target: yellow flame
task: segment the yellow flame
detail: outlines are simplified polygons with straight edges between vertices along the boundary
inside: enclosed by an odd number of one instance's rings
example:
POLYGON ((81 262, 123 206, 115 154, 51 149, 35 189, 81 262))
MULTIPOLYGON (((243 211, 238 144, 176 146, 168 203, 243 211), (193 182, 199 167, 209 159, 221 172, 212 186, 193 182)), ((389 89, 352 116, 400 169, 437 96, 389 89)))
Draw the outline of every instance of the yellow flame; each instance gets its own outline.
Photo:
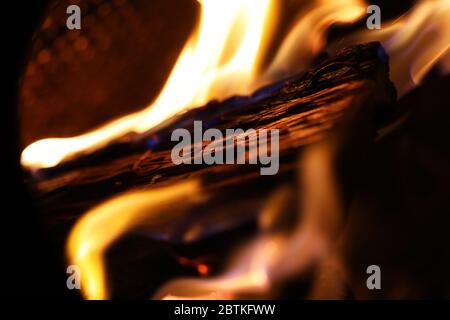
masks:
POLYGON ((279 49, 276 56, 264 76, 269 81, 279 75, 291 74, 303 70, 308 67, 312 59, 324 48, 325 44, 327 31, 330 26, 334 24, 350 23, 360 18, 365 14, 366 8, 365 2, 361 0, 337 0, 333 1, 323 0, 315 1, 310 7, 305 8, 305 12, 300 13, 296 23, 289 33, 279 49))
POLYGON ((250 243, 244 245, 244 249, 239 251, 235 256, 226 272, 218 277, 202 279, 198 278, 185 278, 175 279, 165 284, 154 294, 153 299, 173 300, 182 299, 229 299, 236 298, 237 294, 246 292, 257 293, 263 293, 269 290, 270 286, 269 273, 268 269, 274 260, 278 258, 277 254, 279 250, 278 246, 284 244, 283 236, 271 236, 269 237, 261 237, 250 243))
MULTIPOLYGON (((326 31, 332 24, 353 22, 365 14, 366 4, 363 0, 316 0, 299 16, 298 21, 284 40, 270 66, 261 74, 259 68, 268 42, 271 38, 270 30, 277 17, 278 0, 231 0, 223 1, 203 0, 200 24, 188 40, 163 89, 155 102, 142 111, 118 119, 96 130, 72 138, 51 138, 37 141, 22 151, 21 164, 34 169, 52 167, 77 154, 91 152, 130 132, 142 133, 180 112, 200 106, 213 99, 221 99, 234 94, 245 94, 266 83, 306 68, 315 55, 325 46, 326 31)), ((383 22, 382 30, 365 30, 347 38, 332 47, 371 41, 381 41, 390 55, 392 78, 402 96, 420 82, 433 65, 442 60, 441 69, 445 72, 449 71, 450 0, 421 0, 410 13, 392 22, 383 22)))
MULTIPOLYGON (((212 278, 189 278, 175 279, 162 286, 152 297, 158 299, 230 299, 246 293, 257 294, 267 294, 275 282, 306 269, 312 263, 322 255, 326 249, 330 230, 338 224, 341 206, 333 178, 332 163, 333 158, 330 154, 330 147, 320 145, 306 150, 302 159, 301 178, 304 186, 302 222, 297 225, 291 233, 263 233, 253 240, 244 244, 235 254, 229 266, 222 275, 212 278), (328 231, 324 231, 324 225, 328 231)), ((110 200, 86 213, 77 223, 69 237, 67 248, 69 263, 80 266, 82 289, 84 296, 89 299, 105 299, 110 297, 105 277, 104 254, 111 244, 125 234, 140 229, 149 232, 162 229, 184 214, 192 205, 208 199, 198 180, 193 180, 163 188, 127 193, 110 200)), ((280 188, 268 201, 266 209, 270 211, 270 215, 279 216, 285 208, 280 204, 289 202, 291 198, 296 196, 290 188, 280 188)))
POLYGON ((220 99, 236 94, 248 94, 261 85, 274 80, 274 76, 285 76, 308 64, 310 58, 323 47, 325 31, 334 22, 352 22, 364 13, 364 3, 360 0, 316 1, 314 10, 301 19, 282 46, 274 62, 266 75, 258 78, 260 65, 277 16, 278 0, 234 0, 220 1, 202 0, 201 18, 198 29, 191 36, 181 53, 162 91, 155 102, 141 112, 134 113, 114 121, 98 129, 76 137, 43 139, 28 146, 22 153, 21 161, 23 165, 32 168, 46 168, 55 166, 65 159, 79 153, 86 153, 106 145, 113 140, 130 132, 142 133, 178 113, 204 104, 213 99, 220 99), (294 63, 298 66, 287 73, 285 68, 294 63))
MULTIPOLYGON (((212 98, 223 98, 233 94, 248 93, 261 83, 259 67, 265 44, 270 39, 270 27, 276 15, 276 0, 229 0, 225 1, 203 0, 200 24, 185 46, 164 88, 154 104, 142 111, 117 120, 101 128, 78 137, 66 139, 48 139, 36 142, 23 151, 22 164, 35 168, 54 166, 67 157, 82 151, 88 152, 130 131, 143 132, 178 112, 204 104, 212 98)), ((77 223, 70 235, 67 248, 70 263, 81 267, 83 295, 90 299, 102 299, 110 296, 105 278, 104 253, 110 245, 124 234, 144 225, 158 227, 184 213, 190 202, 203 193, 196 182, 187 183, 162 189, 129 193, 113 199, 89 211, 77 223)), ((355 0, 341 0, 336 2, 316 1, 314 10, 305 14, 290 34, 278 53, 272 66, 276 73, 281 73, 275 67, 283 62, 305 66, 313 54, 318 52, 324 44, 325 31, 332 23, 353 21, 363 14, 363 2, 355 0), (306 53, 297 57, 298 48, 307 48, 306 53), (295 45, 295 38, 303 46, 295 45)), ((214 296, 207 288, 223 288, 218 297, 227 297, 226 291, 232 292, 249 290, 266 291, 270 281, 268 269, 273 261, 280 261, 269 253, 278 255, 280 246, 287 243, 284 236, 261 237, 249 245, 247 253, 238 256, 231 271, 232 275, 206 282, 206 288, 198 287, 197 297, 202 292, 214 296)))
MULTIPOLYGON (((128 132, 142 133, 181 111, 201 105, 213 98, 223 98, 230 95, 250 92, 261 80, 259 67, 265 44, 271 37, 266 31, 275 20, 276 12, 276 0, 203 0, 201 18, 198 28, 190 38, 181 53, 161 93, 154 103, 144 110, 114 121, 99 129, 80 136, 66 139, 47 139, 36 142, 25 149, 22 155, 22 164, 32 168, 50 167, 79 152, 89 152, 94 148, 98 148, 128 132)), ((89 211, 76 225, 70 235, 67 248, 70 263, 79 265, 81 270, 83 293, 87 298, 100 299, 109 297, 103 256, 108 247, 124 234, 144 225, 157 228, 184 213, 185 207, 203 193, 197 181, 188 182, 161 189, 124 194, 89 211)), ((274 277, 283 277, 305 267, 326 246, 323 234, 316 230, 318 223, 311 218, 295 228, 291 235, 263 235, 249 243, 224 275, 217 278, 205 280, 192 279, 176 280, 163 287, 155 296, 159 298, 194 297, 228 297, 238 291, 251 290, 261 292, 266 291, 274 277), (283 263, 290 259, 294 262, 289 264, 283 263)), ((394 77, 410 73, 413 82, 419 81, 434 62, 444 55, 448 55, 449 24, 448 14, 449 0, 421 1, 412 12, 381 31, 366 31, 361 35, 357 35, 348 41, 362 42, 377 40, 383 41, 393 59, 394 77), (432 45, 424 43, 430 27, 430 22, 440 37, 433 38, 432 45), (396 71, 397 62, 402 65, 402 54, 407 54, 405 66, 396 71)), ((325 45, 325 32, 332 24, 354 21, 363 15, 365 8, 363 1, 351 0, 327 1, 315 1, 311 7, 301 15, 277 53, 273 62, 263 76, 263 80, 271 79, 275 75, 305 67, 309 62, 325 45)), ((316 201, 305 212, 317 212, 322 204, 320 191, 313 197, 316 201)), ((319 162, 310 160, 311 172, 316 172, 313 165, 319 162)), ((323 190, 332 190, 332 186, 323 186, 323 190)), ((331 209, 333 204, 327 204, 331 209)))
POLYGON ((55 166, 64 159, 81 151, 88 152, 93 148, 98 148, 123 135, 130 132, 142 133, 181 111, 207 103, 211 98, 224 98, 233 94, 248 93, 257 71, 264 45, 270 36, 270 28, 276 16, 275 0, 228 0, 224 1, 202 0, 201 5, 202 10, 199 26, 187 42, 162 91, 154 103, 141 112, 134 113, 112 122, 98 129, 76 137, 59 139, 55 138, 40 140, 30 145, 23 151, 21 161, 24 166, 35 168, 43 168, 55 166), (238 48, 230 54, 234 47, 238 48), (237 42, 238 46, 232 46, 237 42))
POLYGON ((434 65, 442 60, 442 71, 448 72, 446 59, 450 54, 450 0, 420 0, 412 10, 398 19, 388 22, 382 22, 382 28, 378 30, 367 30, 359 32, 339 42, 339 47, 362 42, 373 41, 380 41, 383 45, 388 53, 390 58, 391 77, 397 88, 399 95, 403 95, 418 85, 434 65))
MULTIPOLYGON (((297 224, 292 232, 279 233, 273 232, 260 233, 257 237, 248 243, 244 243, 237 251, 229 266, 221 275, 211 278, 183 278, 175 279, 163 285, 152 298, 159 299, 215 299, 238 298, 245 294, 256 295, 268 295, 274 285, 304 271, 324 256, 338 233, 339 227, 343 216, 341 199, 334 171, 334 165, 336 149, 336 141, 313 145, 306 149, 301 158, 300 180, 302 184, 301 191, 302 206, 297 224)), ((282 188, 275 192, 267 204, 266 209, 272 211, 270 215, 278 216, 283 213, 283 203, 287 203, 298 196, 291 189, 282 188)))
POLYGON ((134 192, 112 199, 89 211, 77 222, 68 239, 67 248, 69 263, 80 266, 82 290, 85 297, 89 299, 108 299, 108 290, 105 279, 103 256, 108 247, 123 234, 139 227, 145 226, 146 230, 162 228, 178 216, 184 213, 187 205, 193 201, 200 201, 199 183, 195 181, 189 181, 156 190, 134 192))

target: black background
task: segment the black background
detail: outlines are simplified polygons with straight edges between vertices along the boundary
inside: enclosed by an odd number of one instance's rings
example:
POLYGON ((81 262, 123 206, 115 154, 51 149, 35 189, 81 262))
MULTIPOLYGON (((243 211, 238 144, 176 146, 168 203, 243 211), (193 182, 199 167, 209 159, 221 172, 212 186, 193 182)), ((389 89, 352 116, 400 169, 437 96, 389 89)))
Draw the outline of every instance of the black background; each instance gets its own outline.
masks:
POLYGON ((22 174, 19 162, 20 151, 18 141, 18 133, 17 95, 20 75, 24 67, 33 32, 39 24, 47 1, 39 0, 31 1, 12 1, 2 4, 1 8, 2 12, 2 50, 5 55, 2 59, 5 81, 2 89, 3 103, 2 113, 4 117, 3 134, 2 159, 5 163, 2 166, 3 177, 1 195, 1 250, 0 254, 2 279, 0 285, 0 294, 7 296, 20 296, 37 297, 42 296, 65 297, 70 296, 65 286, 64 274, 61 274, 59 266, 55 265, 55 253, 43 234, 39 219, 22 183, 22 174))

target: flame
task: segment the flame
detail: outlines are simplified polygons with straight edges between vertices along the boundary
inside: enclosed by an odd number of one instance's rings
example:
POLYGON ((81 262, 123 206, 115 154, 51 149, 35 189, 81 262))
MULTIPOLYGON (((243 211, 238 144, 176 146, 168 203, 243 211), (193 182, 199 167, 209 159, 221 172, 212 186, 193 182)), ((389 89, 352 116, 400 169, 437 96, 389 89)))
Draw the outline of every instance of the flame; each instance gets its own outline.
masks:
MULTIPOLYGON (((308 199, 303 203, 301 220, 291 233, 263 232, 255 239, 250 241, 235 253, 227 270, 220 276, 213 278, 194 278, 176 279, 167 283, 156 292, 153 298, 158 299, 230 299, 246 293, 266 295, 275 283, 304 270, 324 255, 328 248, 330 237, 340 223, 339 218, 343 216, 340 210, 341 206, 333 175, 332 148, 320 145, 306 150, 302 158, 301 180, 304 185, 302 199, 308 199)), ((125 234, 138 230, 149 232, 162 229, 184 213, 194 204, 206 201, 208 197, 198 180, 193 180, 163 188, 150 190, 126 193, 104 203, 86 213, 77 223, 71 232, 67 246, 69 262, 80 267, 83 296, 89 299, 106 299, 110 297, 105 277, 106 272, 103 260, 105 252, 111 244, 125 234)), ((281 216, 284 203, 296 196, 290 187, 281 187, 269 200, 260 222, 262 229, 270 229, 268 216, 281 216)), ((207 266, 200 264, 199 272, 203 274, 207 273, 207 266)))
POLYGON ((302 12, 299 16, 296 23, 289 33, 279 49, 273 61, 264 76, 270 80, 276 78, 281 75, 296 73, 307 68, 312 59, 325 47, 327 31, 331 25, 336 24, 349 23, 357 20, 365 14, 366 6, 363 0, 355 0, 351 1, 345 0, 338 0, 332 1, 323 0, 315 2, 312 6, 305 9, 306 13, 302 12))
POLYGON ((114 198, 87 212, 77 223, 71 232, 67 245, 68 258, 71 264, 78 265, 81 270, 82 293, 89 299, 104 299, 108 297, 108 290, 105 281, 105 273, 103 259, 103 255, 108 247, 118 238, 131 230, 145 227, 145 231, 161 228, 179 215, 183 214, 189 203, 201 201, 198 181, 189 181, 172 186, 148 191, 138 191, 114 198))
MULTIPOLYGON (((324 44, 325 30, 334 22, 352 22, 364 13, 363 2, 354 0, 341 0, 331 4, 327 1, 316 1, 312 12, 303 16, 282 45, 266 76, 260 77, 259 67, 277 12, 276 0, 229 0, 225 1, 203 0, 201 18, 198 28, 189 39, 157 100, 145 110, 117 120, 101 128, 78 137, 66 139, 47 139, 36 142, 25 149, 22 155, 22 164, 33 168, 52 167, 67 157, 81 151, 88 152, 93 148, 97 148, 128 132, 142 133, 177 113, 203 104, 214 98, 224 98, 231 95, 249 93, 261 84, 261 79, 274 80, 268 74, 273 71, 280 75, 280 70, 274 67, 281 61, 305 67, 313 54, 318 52, 324 44), (307 53, 294 59, 302 46, 295 45, 295 38, 301 43, 309 43, 307 53)), ((122 235, 140 227, 143 222, 150 219, 157 225, 183 212, 189 202, 185 197, 189 195, 192 202, 200 193, 198 184, 188 183, 163 189, 130 193, 113 199, 86 213, 73 229, 69 238, 67 249, 70 263, 79 265, 82 271, 83 294, 90 299, 106 299, 109 294, 105 280, 104 253, 111 244, 122 235), (170 201, 184 204, 183 208, 169 206, 170 201)), ((272 258, 266 254, 281 252, 277 249, 286 241, 283 236, 258 239, 245 255, 253 257, 246 267, 248 272, 240 272, 238 267, 232 282, 226 277, 218 282, 232 293, 237 288, 264 288, 269 283, 267 267, 272 258), (250 251, 258 254, 250 256, 250 251), (263 259, 268 263, 260 263, 263 259)))
POLYGON ((59 139, 46 139, 35 142, 23 151, 21 160, 23 165, 34 168, 43 168, 55 166, 65 158, 81 151, 88 151, 105 145, 109 142, 129 132, 142 133, 181 111, 207 103, 211 98, 223 98, 236 93, 248 93, 252 82, 255 78, 265 40, 270 36, 270 32, 264 33, 265 29, 270 28, 276 13, 275 0, 230 0, 224 1, 200 0, 202 10, 198 29, 191 35, 180 55, 162 91, 154 103, 142 111, 124 117, 110 123, 99 129, 76 137, 59 139))
MULTIPOLYGON (((34 169, 52 167, 77 154, 91 152, 130 132, 142 133, 180 112, 203 105, 213 99, 221 99, 234 94, 249 94, 259 86, 305 69, 317 53, 325 47, 326 30, 333 24, 356 21, 364 15, 366 5, 363 0, 316 0, 299 17, 297 22, 286 37, 269 67, 263 72, 259 70, 276 20, 278 5, 276 0, 237 0, 221 1, 203 0, 199 26, 188 40, 163 89, 155 102, 142 111, 125 116, 93 131, 72 138, 50 138, 37 141, 22 150, 21 165, 34 169)), ((332 50, 345 45, 371 41, 381 41, 390 56, 392 78, 401 96, 417 86, 431 68, 440 61, 443 72, 449 73, 450 0, 421 0, 411 12, 396 20, 385 23, 382 29, 361 31, 330 46, 332 50)))
POLYGON ((266 75, 260 77, 260 67, 276 20, 278 9, 277 0, 229 0, 225 1, 201 0, 201 16, 198 28, 190 37, 180 55, 163 89, 155 102, 142 111, 118 119, 98 129, 76 137, 66 138, 52 138, 40 140, 30 145, 22 151, 21 162, 23 166, 36 169, 52 167, 78 153, 87 153, 106 145, 115 139, 131 132, 142 133, 180 112, 203 105, 213 99, 222 99, 235 94, 249 94, 264 83, 276 80, 273 75, 284 76, 291 74, 299 68, 283 74, 278 67, 289 66, 288 62, 303 66, 307 65, 310 58, 322 48, 326 29, 334 22, 352 22, 364 14, 364 3, 359 0, 339 0, 332 3, 328 1, 316 1, 314 10, 298 23, 281 48, 274 63, 266 75), (303 55, 295 56, 304 49, 306 44, 307 49, 303 55))
MULTIPOLYGON (((272 288, 278 283, 304 271, 314 263, 318 261, 326 255, 332 242, 336 238, 343 215, 341 197, 338 190, 333 164, 336 142, 329 142, 312 146, 306 149, 301 159, 301 169, 300 176, 303 204, 299 213, 298 223, 292 232, 263 232, 236 252, 229 266, 224 273, 214 278, 183 278, 172 280, 161 287, 152 298, 169 300, 184 299, 226 299, 242 297, 246 294, 268 296, 272 288)), ((282 214, 282 203, 286 203, 294 196, 292 187, 282 187, 273 194, 266 208, 268 215, 277 216, 282 214)))
POLYGON ((380 41, 383 45, 390 57, 390 71, 392 80, 395 84, 401 97, 419 84, 434 65, 441 63, 441 70, 445 73, 450 72, 448 60, 450 55, 450 0, 420 0, 411 11, 399 18, 389 22, 382 22, 382 28, 378 30, 366 30, 357 33, 332 46, 334 48, 367 41, 380 41))
MULTIPOLYGON (((277 0, 201 0, 201 21, 183 49, 163 89, 155 102, 142 111, 116 120, 98 129, 76 137, 61 139, 52 138, 38 141, 27 147, 22 154, 22 165, 35 169, 51 167, 81 152, 91 152, 130 132, 143 133, 177 113, 202 105, 213 99, 222 99, 233 94, 247 94, 264 82, 273 81, 307 67, 316 54, 325 47, 326 32, 332 24, 356 21, 365 14, 366 3, 358 0, 315 1, 300 15, 266 70, 260 70, 266 47, 271 39, 270 28, 276 22, 277 0)), ((312 201, 305 204, 301 221, 290 234, 263 233, 239 250, 224 273, 216 278, 192 279, 177 279, 164 286, 155 294, 154 298, 229 298, 244 292, 266 293, 275 281, 303 270, 327 249, 327 233, 320 229, 321 225, 339 224, 338 220, 324 223, 323 219, 338 217, 340 205, 334 187, 325 183, 334 180, 318 176, 324 173, 330 175, 331 164, 320 162, 330 158, 314 151, 304 159, 305 186, 314 181, 314 188, 302 188, 314 193, 303 197, 312 201), (330 198, 331 204, 321 200, 330 198)), ((123 194, 87 212, 77 223, 70 235, 67 248, 70 263, 79 265, 81 269, 83 295, 91 299, 105 299, 110 295, 106 281, 103 257, 109 246, 123 235, 139 228, 159 228, 178 215, 182 215, 192 202, 201 201, 200 195, 205 193, 196 180, 164 188, 123 194)), ((412 88, 437 61, 445 57, 442 67, 449 71, 449 0, 420 1, 411 12, 380 30, 357 33, 334 47, 345 44, 381 40, 389 52, 394 80, 402 93, 412 88), (438 36, 426 41, 433 30, 438 36)), ((283 190, 279 198, 288 197, 283 190)))

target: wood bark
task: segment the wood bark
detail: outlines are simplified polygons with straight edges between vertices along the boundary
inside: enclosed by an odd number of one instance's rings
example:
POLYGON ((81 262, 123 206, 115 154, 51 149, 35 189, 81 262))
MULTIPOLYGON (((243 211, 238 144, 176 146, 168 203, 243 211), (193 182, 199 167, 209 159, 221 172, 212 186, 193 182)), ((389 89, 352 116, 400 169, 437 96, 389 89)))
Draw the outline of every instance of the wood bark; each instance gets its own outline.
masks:
POLYGON ((88 155, 81 155, 64 163, 56 168, 44 169, 29 175, 28 180, 33 189, 33 195, 50 225, 61 223, 71 223, 86 210, 112 196, 131 190, 154 188, 193 178, 200 178, 207 189, 217 190, 224 203, 232 199, 236 203, 242 199, 259 202, 261 197, 274 185, 290 177, 297 166, 296 160, 303 147, 319 140, 344 119, 349 110, 357 105, 367 109, 368 113, 374 112, 373 121, 378 127, 395 117, 393 105, 396 98, 395 89, 389 79, 388 57, 379 43, 369 43, 343 49, 333 57, 324 61, 304 74, 262 89, 247 97, 234 97, 222 102, 213 101, 207 105, 176 116, 144 135, 123 137, 111 145, 88 155), (260 176, 260 165, 174 165, 170 156, 174 142, 170 142, 170 133, 174 128, 181 127, 192 130, 193 120, 202 120, 205 127, 215 127, 223 132, 227 129, 280 129, 280 173, 275 176, 260 176))

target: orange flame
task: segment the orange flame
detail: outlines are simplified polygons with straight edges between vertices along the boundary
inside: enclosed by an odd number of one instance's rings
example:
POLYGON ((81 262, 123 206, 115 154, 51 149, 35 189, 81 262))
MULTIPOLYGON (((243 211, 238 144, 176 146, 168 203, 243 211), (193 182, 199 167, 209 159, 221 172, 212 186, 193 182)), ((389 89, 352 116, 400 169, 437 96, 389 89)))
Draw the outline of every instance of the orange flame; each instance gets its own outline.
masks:
MULTIPOLYGON (((185 278, 175 279, 163 285, 152 298, 159 299, 222 299, 237 298, 246 294, 267 296, 274 285, 294 275, 299 274, 326 255, 331 242, 336 235, 343 216, 341 200, 333 170, 334 152, 333 143, 313 145, 306 150, 301 159, 302 163, 300 174, 303 204, 301 210, 302 216, 294 229, 290 233, 263 232, 255 239, 243 245, 243 249, 238 250, 225 272, 217 277, 204 279, 200 278, 185 278)), ((282 203, 288 202, 290 197, 297 198, 289 187, 282 187, 275 192, 266 207, 266 214, 279 216, 283 207, 282 203)), ((261 224, 264 225, 264 214, 262 217, 261 224)))
MULTIPOLYGON (((263 83, 259 75, 259 68, 277 16, 277 0, 229 0, 225 1, 201 0, 202 9, 199 27, 190 37, 180 55, 163 89, 155 102, 142 111, 118 119, 96 130, 71 138, 51 138, 38 141, 28 146, 22 153, 21 164, 31 168, 46 168, 56 166, 62 161, 76 154, 91 152, 130 132, 142 133, 180 112, 202 105, 213 99, 222 99, 235 94, 249 94, 263 83)), ((364 6, 362 0, 339 0, 330 5, 328 1, 317 1, 317 10, 306 16, 303 22, 296 26, 279 53, 268 75, 263 78, 265 82, 275 80, 271 73, 280 73, 277 65, 282 66, 282 62, 295 61, 301 66, 306 66, 309 60, 323 45, 324 32, 333 22, 352 22, 364 14, 364 6), (298 53, 309 42, 312 46, 303 54, 294 58, 290 52, 298 53), (297 43, 304 44, 298 47, 297 43)))
POLYGON ((390 60, 391 77, 397 88, 399 95, 403 95, 418 85, 435 64, 442 63, 441 68, 444 73, 449 73, 450 45, 450 0, 420 0, 410 12, 393 21, 383 22, 384 26, 378 30, 365 30, 350 36, 332 47, 341 46, 370 41, 380 41, 388 52, 390 60))
MULTIPOLYGON (((332 24, 355 21, 364 15, 366 6, 362 0, 314 1, 310 8, 301 15, 265 72, 259 70, 265 47, 270 38, 270 31, 277 15, 277 0, 201 0, 202 11, 199 26, 186 43, 161 93, 154 103, 144 110, 114 121, 99 129, 76 137, 65 139, 44 139, 29 146, 22 152, 22 165, 32 168, 52 167, 81 152, 90 152, 129 132, 142 133, 178 113, 203 104, 214 98, 221 99, 230 95, 249 93, 264 82, 276 80, 308 66, 313 57, 325 46, 326 31, 332 24)), ((182 214, 191 201, 202 201, 205 194, 197 181, 190 181, 162 189, 129 193, 113 199, 91 210, 83 216, 71 232, 67 248, 70 263, 79 265, 82 272, 82 288, 84 296, 91 299, 109 298, 103 255, 114 240, 143 225, 157 228, 177 215, 182 214)), ((158 298, 202 297, 229 298, 240 292, 266 292, 274 280, 305 268, 326 246, 323 233, 316 229, 314 214, 321 210, 321 194, 314 194, 312 206, 304 208, 306 220, 290 234, 262 234, 236 255, 226 273, 214 279, 180 279, 167 284, 154 296, 158 298), (286 264, 287 259, 293 262, 286 264)), ((402 94, 416 84, 435 62, 446 55, 443 68, 448 71, 449 7, 449 0, 421 1, 410 13, 380 31, 365 31, 346 40, 351 43, 380 39, 390 52, 394 79, 402 94), (428 25, 440 35, 425 43, 429 30, 428 25)), ((312 172, 323 172, 314 168, 324 157, 315 158, 308 162, 312 172)), ((330 212, 338 210, 339 204, 330 203, 330 212)), ((333 190, 332 186, 325 186, 321 190, 333 190)), ((329 181, 312 177, 316 181, 329 181)), ((323 164, 323 168, 328 168, 329 164, 323 164)))
POLYGON ((111 141, 130 132, 142 133, 181 111, 207 103, 212 98, 223 98, 236 93, 248 93, 255 78, 263 47, 271 33, 264 30, 270 27, 276 14, 275 0, 233 0, 221 1, 201 0, 202 9, 199 27, 190 37, 180 55, 162 91, 154 103, 142 111, 121 118, 98 129, 76 137, 61 139, 44 139, 30 145, 22 153, 22 165, 34 168, 43 168, 55 166, 67 157, 80 152, 87 152, 105 145, 111 141))
POLYGON ((303 70, 307 68, 314 57, 325 47, 327 31, 331 25, 353 22, 360 18, 365 14, 366 6, 364 1, 358 0, 339 0, 333 1, 321 0, 315 2, 303 12, 299 16, 296 23, 290 31, 286 38, 283 42, 269 68, 264 76, 267 81, 275 79, 281 75, 292 74, 303 70))
POLYGON ((81 272, 82 293, 89 299, 104 299, 108 297, 108 291, 105 279, 105 269, 103 261, 103 255, 107 248, 117 239, 124 234, 145 225, 146 230, 161 229, 179 215, 184 213, 189 204, 202 200, 206 195, 201 196, 198 181, 188 181, 183 183, 164 188, 148 191, 133 192, 110 200, 86 213, 77 223, 71 232, 67 245, 68 258, 71 264, 80 266, 81 272))

